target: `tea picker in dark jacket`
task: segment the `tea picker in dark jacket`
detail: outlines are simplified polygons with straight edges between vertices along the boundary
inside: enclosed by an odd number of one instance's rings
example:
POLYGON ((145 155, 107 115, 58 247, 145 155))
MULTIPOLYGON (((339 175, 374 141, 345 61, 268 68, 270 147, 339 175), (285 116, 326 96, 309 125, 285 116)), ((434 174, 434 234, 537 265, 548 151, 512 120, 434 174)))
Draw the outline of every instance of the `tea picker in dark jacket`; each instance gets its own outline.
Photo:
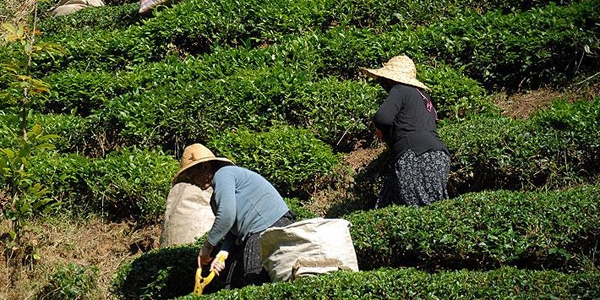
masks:
POLYGON ((377 136, 385 142, 392 153, 393 170, 385 180, 377 200, 376 209, 392 204, 399 204, 415 206, 427 205, 443 199, 448 198, 447 183, 450 165, 450 156, 447 148, 438 136, 436 123, 437 115, 426 86, 416 79, 416 68, 412 60, 406 56, 397 56, 390 59, 381 69, 373 69, 361 68, 362 72, 374 78, 388 93, 387 97, 379 108, 373 119, 376 129, 377 136))

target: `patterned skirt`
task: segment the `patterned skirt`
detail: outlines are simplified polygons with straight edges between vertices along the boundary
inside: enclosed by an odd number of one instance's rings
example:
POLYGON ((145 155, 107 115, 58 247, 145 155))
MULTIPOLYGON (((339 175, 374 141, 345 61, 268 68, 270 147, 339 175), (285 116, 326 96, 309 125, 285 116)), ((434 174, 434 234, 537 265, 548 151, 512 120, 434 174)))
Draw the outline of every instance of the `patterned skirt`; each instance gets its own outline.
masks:
POLYGON ((450 166, 450 157, 443 151, 432 151, 426 152, 418 156, 411 150, 407 150, 395 161, 393 169, 385 180, 384 185, 379 194, 375 208, 381 208, 392 204, 416 206, 424 206, 440 200, 448 198, 447 183, 450 166))
MULTIPOLYGON (((225 289, 241 288, 248 285, 259 285, 271 281, 267 271, 262 267, 260 237, 259 239, 260 232, 249 235, 248 237, 240 247, 235 247, 232 252, 234 259, 231 261, 225 284, 225 289)), ((292 224, 295 220, 295 214, 289 211, 270 227, 283 227, 292 224)))

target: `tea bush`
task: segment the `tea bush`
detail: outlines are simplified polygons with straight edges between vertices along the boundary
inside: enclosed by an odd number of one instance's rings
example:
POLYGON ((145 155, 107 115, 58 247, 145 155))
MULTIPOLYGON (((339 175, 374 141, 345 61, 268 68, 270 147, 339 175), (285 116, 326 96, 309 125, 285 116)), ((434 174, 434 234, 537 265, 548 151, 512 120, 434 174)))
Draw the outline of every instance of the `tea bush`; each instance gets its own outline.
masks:
POLYGON ((177 172, 178 164, 173 158, 156 151, 146 151, 133 148, 112 152, 103 158, 90 159, 76 154, 65 154, 51 153, 36 156, 34 162, 36 167, 33 171, 35 177, 48 186, 50 194, 55 198, 64 202, 71 212, 81 215, 96 214, 102 215, 112 220, 119 220, 134 218, 141 222, 158 220, 163 214, 166 196, 170 188, 172 176, 177 172))
POLYGON ((92 7, 78 11, 76 13, 60 16, 44 16, 40 21, 38 25, 40 30, 44 36, 60 35, 67 32, 78 31, 90 31, 102 29, 125 29, 131 26, 141 24, 142 18, 138 12, 140 7, 139 0, 134 3, 126 4, 122 5, 110 6, 104 1, 107 5, 99 7, 92 7))
MULTIPOLYGON (((352 224, 350 229, 361 272, 342 272, 329 276, 320 276, 315 279, 300 279, 288 283, 266 284, 261 287, 246 287, 209 296, 243 298, 258 294, 260 290, 280 298, 281 289, 312 291, 310 280, 319 280, 319 292, 331 286, 331 293, 348 293, 358 296, 388 295, 380 291, 364 291, 356 284, 350 289, 345 281, 338 285, 339 276, 351 276, 355 282, 364 282, 369 278, 373 280, 369 287, 386 285, 388 276, 394 288, 400 288, 399 281, 406 285, 402 290, 413 294, 436 287, 459 296, 469 293, 519 293, 529 288, 548 289, 548 293, 582 293, 593 296, 600 293, 595 284, 598 246, 595 242, 600 234, 598 210, 600 190, 595 185, 565 191, 541 192, 515 192, 499 191, 469 194, 421 208, 394 206, 376 210, 356 212, 343 217, 352 224), (591 278, 567 287, 555 284, 551 278, 570 278, 570 276, 591 278), (424 287, 416 289, 405 272, 410 272, 424 287), (472 283, 483 290, 475 292, 468 280, 474 276, 485 276, 472 283), (533 276, 529 279, 539 278, 540 283, 533 284, 527 280, 522 280, 523 276, 533 276), (501 278, 509 286, 490 291, 490 287, 504 286, 497 282, 501 278), (527 285, 517 288, 515 281, 527 285), (403 274, 401 280, 395 277, 398 272, 403 274), (421 271, 404 267, 419 267, 421 271)), ((183 296, 192 292, 196 257, 204 237, 193 244, 153 250, 121 266, 113 284, 116 293, 128 299, 183 296)), ((221 287, 218 278, 207 294, 221 287)), ((299 296, 286 293, 285 298, 299 296)))
POLYGON ((226 157, 230 158, 238 165, 258 172, 266 178, 285 196, 299 196, 304 199, 313 191, 321 188, 325 177, 333 175, 334 168, 339 164, 339 158, 331 152, 331 148, 318 139, 308 130, 295 128, 287 126, 273 126, 266 132, 255 132, 241 128, 232 132, 228 132, 216 139, 209 141, 208 147, 226 157))
POLYGON ((566 7, 560 7, 553 4, 521 13, 504 14, 500 11, 491 12, 484 15, 470 14, 446 22, 434 24, 419 34, 424 42, 423 45, 431 55, 437 56, 440 60, 453 61, 455 67, 464 67, 467 75, 481 82, 490 89, 497 90, 501 87, 514 91, 524 89, 534 89, 549 83, 562 85, 578 73, 593 73, 599 66, 598 59, 593 56, 599 52, 597 30, 588 26, 600 20, 600 12, 596 9, 600 3, 596 0, 579 2, 566 7), (573 61, 576 56, 578 61, 573 61))
MULTIPOLYGON (((197 257, 201 246, 206 238, 203 236, 194 243, 189 245, 175 246, 159 249, 152 250, 135 259, 123 263, 119 268, 112 282, 112 293, 121 299, 171 299, 175 297, 184 295, 192 292, 195 284, 194 280, 197 267, 197 257)), ((207 288, 206 292, 215 291, 212 287, 216 285, 219 278, 217 276, 212 284, 207 288)))
POLYGON ((95 211, 87 211, 93 202, 89 196, 91 191, 86 181, 90 174, 91 162, 86 158, 77 154, 61 154, 54 152, 50 152, 34 157, 32 162, 36 167, 31 169, 34 177, 47 186, 52 197, 62 202, 64 207, 75 214, 79 213, 86 214, 92 213, 95 211))
MULTIPOLYGON (((69 109, 81 116, 87 116, 88 130, 86 134, 92 141, 102 137, 110 140, 104 145, 158 147, 169 150, 197 140, 204 140, 215 133, 242 125, 257 130, 267 127, 273 122, 277 121, 308 128, 318 133, 318 137, 325 141, 337 151, 346 151, 353 148, 359 141, 371 139, 370 119, 384 95, 382 89, 357 81, 343 81, 330 77, 318 80, 301 66, 280 67, 276 66, 259 68, 204 81, 198 80, 209 74, 200 70, 209 62, 190 60, 185 63, 161 64, 151 64, 151 73, 141 69, 113 74, 102 72, 84 72, 68 71, 49 76, 46 80, 52 83, 53 90, 49 97, 36 99, 35 108, 47 112, 63 112, 69 109)), ((432 78, 436 105, 441 117, 463 118, 469 113, 487 111, 490 104, 484 97, 485 91, 474 81, 446 68, 426 70, 424 78, 432 78)))
POLYGON ((105 158, 92 160, 90 167, 90 172, 84 179, 90 190, 89 197, 92 210, 106 214, 112 219, 119 220, 125 218, 137 217, 138 221, 155 221, 164 211, 166 196, 170 188, 172 178, 178 169, 178 164, 172 157, 165 155, 159 151, 150 151, 133 148, 109 153, 105 158))
POLYGON ((247 287, 243 289, 221 291, 215 294, 200 295, 189 294, 176 299, 344 299, 453 299, 458 298, 481 299, 515 299, 546 298, 550 299, 585 298, 593 299, 600 295, 597 285, 600 280, 599 272, 567 274, 551 271, 534 271, 506 267, 488 272, 448 271, 430 273, 412 268, 404 269, 383 269, 375 271, 361 272, 340 271, 333 274, 302 278, 288 282, 247 287))
POLYGON ((600 190, 595 186, 586 186, 569 190, 541 192, 520 192, 498 191, 471 193, 423 207, 390 206, 383 209, 351 213, 344 218, 353 224, 350 230, 361 270, 369 270, 385 267, 416 267, 428 269, 491 269, 503 266, 512 266, 521 268, 569 271, 579 271, 587 265, 583 262, 590 261, 596 266, 599 262, 594 253, 598 253, 599 245, 594 242, 600 236, 599 215, 595 212, 599 208, 600 190))
MULTIPOLYGON (((89 158, 73 153, 47 152, 34 157, 31 164, 35 166, 31 171, 33 178, 48 187, 49 194, 74 214, 84 216, 91 214, 100 214, 112 220, 122 220, 132 218, 142 222, 152 222, 161 218, 164 211, 165 200, 171 185, 171 181, 179 166, 177 161, 161 152, 126 148, 99 158, 89 158)), ((314 215, 302 207, 308 191, 323 183, 326 176, 333 176, 332 169, 337 166, 338 158, 325 146, 307 131, 288 128, 280 128, 264 134, 257 142, 248 143, 242 138, 237 140, 237 145, 233 136, 216 143, 222 146, 225 151, 236 151, 238 147, 249 150, 234 154, 230 156, 246 167, 265 171, 265 176, 273 181, 282 194, 300 194, 304 197, 286 200, 299 218, 307 218, 314 215), (275 164, 270 161, 271 155, 282 157, 282 153, 297 154, 282 160, 274 160, 275 164), (269 153, 257 153, 255 149, 264 149, 269 153), (308 168, 299 168, 304 164, 308 168), (279 138, 281 143, 275 143, 279 138), (258 147, 253 149, 250 145, 258 147)), ((247 132, 239 135, 246 137, 251 133, 247 132)))
POLYGON ((581 100, 569 105, 559 99, 552 106, 527 120, 516 120, 505 117, 477 117, 457 123, 440 126, 439 133, 452 153, 451 172, 449 184, 453 194, 490 189, 530 189, 538 187, 554 188, 574 184, 587 182, 599 173, 597 160, 600 150, 598 143, 599 134, 598 125, 600 118, 600 98, 589 101, 581 100))
MULTIPOLYGON (((430 19, 439 21, 431 26, 415 26, 408 22, 393 26, 383 32, 372 28, 364 29, 370 40, 366 43, 359 39, 342 37, 336 40, 338 45, 333 44, 320 48, 336 54, 354 49, 354 55, 328 55, 324 53, 316 61, 334 59, 341 70, 356 70, 358 66, 364 66, 375 61, 382 61, 381 56, 385 53, 405 52, 416 58, 436 56, 438 60, 457 67, 466 66, 467 75, 476 79, 483 79, 488 88, 510 78, 519 78, 518 84, 524 79, 533 86, 543 80, 556 82, 557 78, 549 78, 550 74, 565 74, 571 77, 573 69, 562 70, 552 66, 554 61, 562 62, 570 54, 580 54, 583 48, 591 54, 598 52, 593 25, 599 18, 594 9, 597 5, 597 0, 588 0, 565 6, 545 5, 530 11, 493 11, 494 7, 511 10, 503 4, 491 4, 489 8, 478 11, 468 9, 470 5, 481 9, 481 3, 471 3, 462 8, 450 4, 438 12, 442 15, 447 13, 446 9, 460 11, 458 16, 450 19, 436 18, 436 11, 430 19), (504 65, 498 57, 513 57, 514 66, 504 65), (494 43, 501 39, 507 48, 499 47, 494 43), (477 66, 485 66, 485 70, 477 70, 477 66), (561 43, 573 46, 560 48, 561 43)), ((73 53, 62 66, 79 64, 79 68, 114 70, 138 64, 160 60, 170 53, 192 54, 209 53, 213 46, 253 47, 264 46, 274 39, 279 44, 285 44, 289 37, 295 38, 300 34, 310 37, 315 35, 325 42, 333 29, 335 34, 343 32, 350 37, 355 36, 354 31, 363 32, 363 27, 339 26, 322 29, 316 25, 302 25, 321 22, 309 18, 328 19, 327 13, 311 6, 301 7, 302 2, 293 4, 301 12, 294 16, 300 23, 295 25, 287 14, 287 8, 265 7, 265 14, 274 9, 273 14, 256 24, 252 23, 254 19, 264 15, 253 8, 233 10, 228 8, 233 4, 228 2, 202 3, 186 1, 160 13, 140 26, 131 27, 113 36, 101 32, 78 33, 72 37, 51 37, 65 46, 73 53)), ((591 64, 582 64, 578 70, 593 70, 595 60, 593 54, 585 57, 591 64)), ((325 22, 344 24, 354 23, 332 19, 325 22)), ((395 14, 392 18, 406 18, 395 14)))
POLYGON ((55 273, 48 275, 48 282, 38 294, 39 299, 78 299, 85 295, 93 295, 97 289, 98 284, 97 277, 98 279, 99 270, 97 266, 83 266, 73 263, 72 263, 58 269, 55 273))
POLYGON ((132 93, 136 91, 133 85, 127 81, 127 77, 109 72, 95 71, 88 72, 75 69, 67 69, 58 73, 51 74, 44 79, 50 84, 50 92, 46 95, 34 98, 32 108, 39 112, 48 113, 72 113, 83 117, 87 117, 95 111, 102 108, 114 97, 127 93, 132 93))

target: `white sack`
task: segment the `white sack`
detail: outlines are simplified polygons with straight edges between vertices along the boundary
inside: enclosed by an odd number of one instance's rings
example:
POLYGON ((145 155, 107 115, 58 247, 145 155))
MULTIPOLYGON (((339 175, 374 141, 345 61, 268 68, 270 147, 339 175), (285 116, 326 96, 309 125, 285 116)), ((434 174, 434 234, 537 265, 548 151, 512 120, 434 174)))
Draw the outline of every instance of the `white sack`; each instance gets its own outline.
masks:
POLYGON ((160 247, 190 243, 194 242, 196 238, 201 236, 210 230, 214 222, 215 217, 210 206, 210 200, 212 193, 212 188, 203 190, 196 186, 188 183, 181 182, 173 186, 168 194, 164 219, 160 240, 160 247))
POLYGON ((268 272, 272 282, 286 281, 296 277, 329 273, 341 269, 359 271, 355 250, 351 238, 349 229, 351 223, 342 219, 333 219, 315 218, 297 222, 284 227, 275 227, 267 229, 260 235, 261 241, 261 256, 263 265, 268 272))
POLYGON ((104 6, 103 0, 60 0, 56 5, 49 9, 50 13, 54 16, 58 16, 70 14, 87 7, 95 7, 104 6))

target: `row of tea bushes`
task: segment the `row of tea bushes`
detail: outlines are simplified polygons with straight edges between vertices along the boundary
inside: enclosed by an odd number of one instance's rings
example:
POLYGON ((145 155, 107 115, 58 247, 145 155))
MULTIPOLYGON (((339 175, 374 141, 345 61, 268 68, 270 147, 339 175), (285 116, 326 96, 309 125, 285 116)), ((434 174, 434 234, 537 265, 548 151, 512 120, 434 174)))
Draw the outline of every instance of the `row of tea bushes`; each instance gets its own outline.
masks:
POLYGON ((596 25, 600 20, 599 0, 585 1, 566 7, 560 7, 552 4, 546 7, 533 9, 525 13, 504 15, 497 11, 481 15, 467 16, 432 25, 421 39, 425 41, 422 45, 430 55, 440 56, 442 61, 455 61, 454 67, 465 67, 466 74, 493 89, 498 90, 502 88, 511 90, 534 89, 549 83, 567 83, 580 72, 593 75, 600 66, 598 57, 600 41, 596 25))
MULTIPOLYGON (((307 128, 317 133, 318 137, 337 150, 352 149, 358 141, 371 138, 370 121, 380 101, 386 97, 382 89, 364 81, 347 80, 343 81, 330 77, 319 79, 315 73, 302 70, 303 66, 267 66, 251 69, 217 78, 203 80, 196 78, 208 73, 196 71, 209 64, 201 60, 191 59, 185 62, 160 64, 156 62, 148 68, 114 74, 106 72, 82 72, 72 69, 49 76, 46 80, 51 84, 51 93, 45 97, 36 98, 32 103, 32 108, 43 113, 72 113, 86 118, 90 129, 95 132, 86 136, 111 137, 107 146, 123 146, 158 147, 170 152, 176 144, 187 143, 192 139, 207 140, 216 133, 242 126, 255 130, 261 130, 276 122, 307 128)), ((436 69, 424 69, 423 77, 431 79, 434 97, 440 117, 459 119, 466 114, 494 110, 483 89, 477 82, 448 67, 440 66, 436 69)))
POLYGON ((523 192, 497 191, 471 193, 420 208, 415 207, 393 206, 376 210, 356 212, 343 217, 352 223, 351 233, 361 270, 370 270, 382 267, 418 267, 428 269, 491 269, 503 266, 512 266, 521 268, 569 271, 587 270, 600 262, 598 254, 600 246, 597 242, 600 238, 600 188, 596 186, 584 186, 568 190, 541 192, 523 192))
POLYGON ((452 155, 451 169, 453 173, 450 178, 449 185, 454 194, 487 189, 529 189, 538 187, 555 188, 575 183, 589 182, 600 174, 600 97, 590 101, 582 100, 571 103, 558 99, 552 105, 526 120, 503 117, 476 117, 459 122, 443 124, 439 131, 441 137, 451 151, 452 155))
POLYGON ((246 299, 250 300, 269 299, 464 299, 595 299, 600 297, 600 276, 599 272, 567 274, 551 271, 531 271, 505 267, 500 269, 488 272, 476 271, 449 271, 430 273, 411 268, 407 269, 392 269, 364 272, 340 272, 325 276, 310 277, 284 283, 266 284, 259 287, 252 286, 237 290, 223 291, 213 294, 201 295, 189 294, 175 299, 246 299))
MULTIPOLYGON (((459 122, 444 122, 439 129, 440 135, 451 151, 452 157, 449 190, 453 196, 472 191, 500 189, 522 190, 541 187, 549 189, 593 181, 599 174, 600 140, 598 133, 600 98, 592 101, 579 101, 572 103, 557 101, 553 105, 527 120, 515 120, 505 117, 477 117, 459 122)), ((223 127, 221 131, 203 141, 200 134, 187 135, 187 140, 169 154, 171 160, 182 152, 183 147, 189 143, 202 141, 242 165, 257 170, 268 178, 286 195, 308 199, 310 192, 321 186, 325 177, 336 180, 335 173, 343 174, 339 158, 333 154, 330 146, 319 140, 312 130, 277 124, 269 124, 264 131, 251 130, 246 127, 223 127)), ((101 159, 114 150, 105 152, 102 148, 119 149, 105 144, 110 138, 100 135, 93 136, 104 123, 91 123, 84 118, 62 115, 34 115, 31 122, 42 124, 47 133, 56 134, 60 137, 54 143, 60 152, 79 152, 83 149, 101 159)), ((361 186, 367 189, 376 189, 382 169, 363 172, 373 172, 361 186)), ((0 129, 2 133, 0 141, 3 148, 15 147, 17 139, 8 131, 0 129)), ((58 174, 73 173, 66 162, 52 162, 52 158, 42 157, 44 162, 36 166, 37 171, 44 165, 54 164, 66 168, 58 174)), ((43 182, 52 182, 56 190, 69 189, 70 184, 61 187, 62 180, 43 177, 43 182)), ((13 115, 5 115, 0 120, 4 128, 18 119, 13 115)), ((349 199, 362 202, 361 207, 367 207, 366 199, 349 199)), ((334 129, 334 123, 319 128, 334 129)), ((161 176, 162 172, 146 170, 146 175, 156 172, 161 176)), ((141 132, 138 124, 129 127, 141 132)), ((163 185, 160 180, 150 185, 163 185)), ((83 155, 73 155, 84 160, 83 155)), ((108 170, 109 178, 114 175, 108 170)), ((385 152, 379 159, 385 159, 385 152)), ((109 196, 116 201, 117 196, 109 196)), ((121 113, 128 112, 124 108, 121 113)))
MULTIPOLYGON (((101 214, 116 220, 131 218, 150 221, 159 219, 162 215, 166 197, 171 185, 171 181, 179 166, 178 161, 159 150, 146 150, 133 147, 112 151, 99 158, 87 158, 79 154, 54 152, 36 153, 32 159, 30 172, 33 176, 32 180, 39 182, 49 188, 50 196, 75 211, 101 214)), ((295 207, 300 208, 309 191, 320 188, 326 177, 334 176, 335 168, 339 168, 339 159, 328 146, 316 139, 310 131, 286 126, 276 126, 265 132, 251 132, 247 130, 226 133, 209 143, 215 153, 228 157, 241 166, 258 172, 274 184, 285 197, 300 196, 295 207)))
MULTIPOLYGON (((389 31, 380 32, 348 26, 337 26, 324 32, 318 31, 302 35, 313 40, 304 51, 317 54, 305 59, 317 65, 320 74, 354 76, 358 67, 376 65, 388 59, 384 54, 405 52, 419 61, 435 56, 437 60, 458 67, 464 67, 468 75, 490 87, 503 85, 515 90, 521 82, 533 86, 550 82, 560 82, 578 72, 592 72, 598 63, 594 56, 598 51, 598 38, 594 33, 594 25, 600 18, 596 8, 599 0, 589 0, 562 7, 551 5, 530 11, 502 14, 496 11, 483 14, 464 12, 457 18, 435 23, 428 27, 395 26, 389 31), (564 60, 572 56, 583 57, 583 61, 571 64, 564 60), (589 55, 582 56, 584 49, 589 55)), ((103 30, 59 36, 51 38, 71 50, 71 54, 59 60, 58 64, 65 68, 118 70, 134 65, 163 59, 170 53, 184 55, 202 53, 211 54, 214 46, 231 46, 240 35, 230 35, 226 32, 210 34, 196 26, 189 29, 197 31, 181 33, 181 29, 160 27, 165 25, 152 18, 157 29, 143 34, 138 32, 147 27, 136 27, 123 31, 103 30), (161 35, 181 34, 189 38, 189 42, 173 39, 162 41, 161 35), (227 41, 222 43, 216 43, 217 39, 227 41), (203 38, 191 38, 209 34, 203 38)), ((282 49, 292 48, 287 44, 299 35, 284 35, 276 40, 282 49)), ((45 66, 37 69, 42 74, 52 73, 45 66)), ((180 5, 193 5, 192 1, 180 5)), ((215 18, 208 17, 200 20, 211 20, 215 18)), ((242 49, 254 46, 245 44, 242 49)), ((177 9, 163 11, 169 13, 177 9)), ((265 43, 259 39, 258 44, 265 43)))
MULTIPOLYGON (((383 29, 397 23, 425 24, 433 20, 448 19, 465 10, 475 8, 480 12, 501 8, 509 11, 513 9, 529 9, 521 3, 512 3, 508 1, 487 2, 465 1, 458 3, 450 1, 387 1, 364 3, 331 1, 275 1, 268 3, 247 1, 239 2, 223 0, 210 2, 193 0, 186 0, 171 6, 167 10, 156 12, 142 24, 143 17, 138 13, 139 3, 132 3, 121 5, 108 5, 92 9, 82 10, 75 14, 58 17, 51 17, 43 13, 53 4, 45 3, 40 7, 42 19, 38 26, 45 35, 54 35, 74 30, 122 29, 135 25, 144 27, 143 34, 156 34, 163 35, 166 42, 186 39, 192 40, 198 31, 211 32, 229 27, 228 23, 243 23, 242 30, 237 36, 247 35, 258 40, 272 40, 287 33, 299 31, 303 28, 314 29, 325 29, 330 26, 347 25, 383 29), (216 30, 201 30, 214 27, 216 30), (292 16, 288 11, 295 11, 292 16), (234 22, 237 18, 242 22, 234 22)), ((547 6, 549 1, 541 1, 531 6, 547 6)), ((571 1, 564 1, 565 6, 571 1)), ((227 35, 234 37, 233 33, 227 35)))
MULTIPOLYGON (((321 19, 319 25, 327 24, 332 25, 344 24, 371 28, 386 29, 391 25, 399 23, 426 24, 432 20, 448 19, 467 9, 474 9, 481 13, 487 11, 499 8, 506 12, 517 10, 525 10, 548 5, 553 1, 531 1, 527 2, 502 0, 481 2, 475 1, 463 1, 459 3, 448 1, 441 1, 433 2, 429 0, 413 1, 400 1, 387 0, 376 2, 367 3, 328 1, 321 1, 321 3, 306 2, 275 2, 268 5, 249 2, 234 4, 247 6, 240 9, 246 22, 256 24, 260 28, 269 28, 268 21, 276 23, 273 16, 281 15, 279 22, 291 26, 299 23, 294 21, 306 22, 312 16, 317 16, 321 19), (294 11, 296 15, 300 15, 296 21, 284 17, 288 11, 294 11), (390 11, 396 12, 390 15, 390 11), (289 10, 285 11, 286 6, 289 10)), ((105 0, 105 6, 93 9, 82 10, 77 13, 57 18, 44 14, 55 3, 47 2, 40 3, 41 21, 38 25, 42 31, 50 35, 60 31, 75 30, 92 30, 102 28, 126 28, 132 25, 137 25, 144 18, 138 12, 140 6, 139 1, 129 0, 105 0)), ((220 1, 209 3, 186 1, 182 3, 168 6, 172 9, 161 13, 154 12, 148 19, 150 29, 155 18, 158 24, 171 19, 171 15, 184 15, 179 24, 175 23, 174 29, 179 27, 194 17, 204 17, 195 11, 205 11, 207 7, 225 9, 233 5, 225 1, 220 1)), ((561 1, 560 5, 568 5, 575 1, 561 1)), ((280 32, 287 27, 279 27, 272 30, 280 32)))
MULTIPOLYGON (((593 255, 600 250, 596 242, 600 236, 599 207, 600 189, 594 185, 571 190, 548 192, 508 192, 504 191, 473 193, 420 208, 395 206, 377 210, 357 212, 343 217, 353 224, 350 229, 361 272, 318 277, 316 286, 301 280, 282 284, 266 285, 219 293, 221 297, 245 298, 254 295, 275 299, 297 297, 305 299, 322 298, 310 293, 316 291, 344 299, 362 296, 389 295, 393 299, 437 291, 458 295, 490 293, 490 297, 517 296, 519 291, 543 292, 557 295, 582 293, 592 298, 600 293, 595 265, 600 261, 593 255), (377 270, 378 268, 418 267, 429 271, 417 271, 413 269, 377 270), (432 269, 458 270, 430 274, 432 269), (370 293, 362 288, 376 289, 370 293), (476 269, 480 271, 467 271, 463 269, 476 269), (569 278, 578 278, 572 283, 569 278), (482 271, 497 268, 489 272, 482 271)), ((113 284, 115 294, 126 299, 151 298, 171 298, 191 293, 194 285, 193 277, 196 267, 196 256, 205 237, 201 237, 195 244, 153 250, 120 266, 113 284)), ((221 283, 219 277, 207 292, 213 292, 221 283)), ((312 217, 306 213, 298 219, 312 217)))
POLYGON ((77 13, 55 17, 43 14, 45 7, 41 7, 40 21, 37 25, 39 30, 43 33, 44 36, 61 35, 68 32, 79 31, 92 31, 102 29, 125 29, 131 26, 137 25, 141 25, 143 19, 139 12, 140 5, 139 0, 137 2, 121 5, 115 5, 111 6, 107 5, 99 7, 92 7, 78 11, 77 13))
POLYGON ((33 179, 47 187, 53 199, 57 200, 69 211, 77 215, 87 215, 92 214, 101 215, 110 220, 136 219, 141 222, 158 220, 164 212, 165 200, 171 186, 171 181, 178 168, 178 163, 171 157, 159 151, 151 151, 132 148, 114 151, 99 159, 91 159, 75 154, 62 154, 56 153, 38 154, 32 158, 32 167, 29 171, 33 174, 33 179))
POLYGON ((287 195, 299 196, 303 199, 308 199, 313 191, 322 189, 323 185, 319 181, 324 179, 325 175, 333 175, 335 169, 339 167, 340 162, 337 155, 334 155, 328 145, 316 141, 312 132, 306 129, 298 129, 287 126, 274 126, 269 131, 261 132, 255 132, 245 129, 239 129, 234 132, 227 132, 221 137, 212 140, 208 144, 209 148, 214 150, 222 155, 231 159, 237 164, 257 171, 269 177, 279 191, 285 191, 287 195), (298 148, 304 149, 298 152, 298 148))

